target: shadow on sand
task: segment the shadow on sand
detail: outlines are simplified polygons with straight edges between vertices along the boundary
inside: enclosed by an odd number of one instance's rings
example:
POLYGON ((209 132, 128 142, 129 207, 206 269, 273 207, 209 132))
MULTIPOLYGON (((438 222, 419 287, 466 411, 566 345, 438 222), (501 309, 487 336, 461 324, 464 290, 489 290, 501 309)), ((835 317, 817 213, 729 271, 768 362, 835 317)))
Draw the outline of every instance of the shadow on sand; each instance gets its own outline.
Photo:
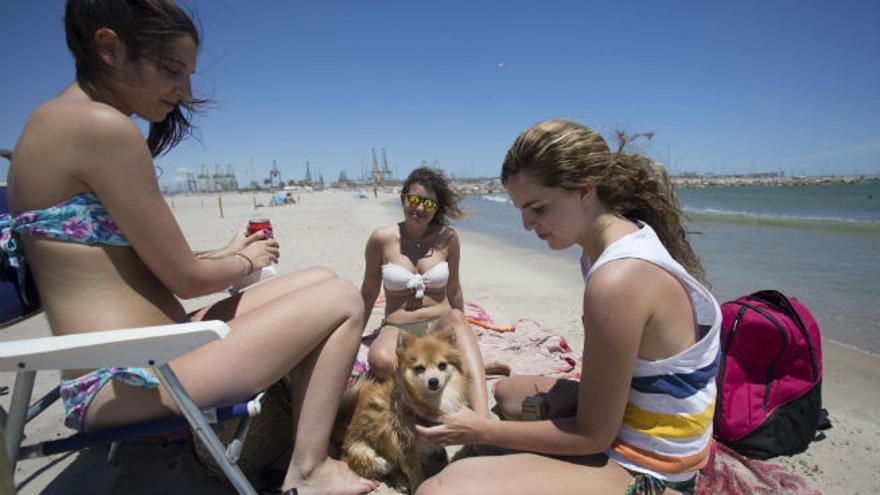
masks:
MULTIPOLYGON (((21 480, 17 492, 21 495, 38 493, 48 495, 120 494, 135 495, 180 493, 234 495, 236 491, 226 481, 211 477, 197 461, 188 442, 160 444, 126 444, 119 449, 117 462, 114 466, 106 463, 109 446, 97 447, 58 457, 48 464, 35 471, 29 478, 21 480)), ((252 480, 256 489, 260 489, 259 480, 252 480)))

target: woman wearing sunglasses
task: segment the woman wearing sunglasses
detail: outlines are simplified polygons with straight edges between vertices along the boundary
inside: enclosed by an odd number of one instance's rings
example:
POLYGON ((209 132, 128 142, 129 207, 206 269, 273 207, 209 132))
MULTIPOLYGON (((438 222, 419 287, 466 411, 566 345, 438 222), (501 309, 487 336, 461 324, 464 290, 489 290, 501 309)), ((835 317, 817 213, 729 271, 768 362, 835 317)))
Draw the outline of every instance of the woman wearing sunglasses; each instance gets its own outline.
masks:
POLYGON ((381 288, 385 288, 385 317, 370 350, 368 359, 372 372, 381 378, 390 377, 396 365, 396 343, 400 331, 423 334, 434 329, 453 327, 464 364, 472 380, 469 399, 474 410, 483 415, 488 415, 488 403, 484 369, 477 341, 464 316, 464 303, 459 274, 460 245, 456 231, 448 225, 448 218, 461 218, 463 213, 457 204, 459 198, 449 185, 443 174, 425 166, 414 170, 403 183, 401 196, 405 219, 401 222, 377 229, 370 237, 365 250, 366 268, 361 291, 368 318, 381 288))

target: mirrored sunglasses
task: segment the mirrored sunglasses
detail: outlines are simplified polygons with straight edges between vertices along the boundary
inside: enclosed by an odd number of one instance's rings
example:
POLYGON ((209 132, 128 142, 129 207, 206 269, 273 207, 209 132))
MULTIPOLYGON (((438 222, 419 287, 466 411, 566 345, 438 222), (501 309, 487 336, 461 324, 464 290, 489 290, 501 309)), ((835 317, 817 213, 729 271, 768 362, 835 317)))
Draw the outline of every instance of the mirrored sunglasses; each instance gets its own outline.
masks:
POLYGON ((419 205, 423 205, 425 211, 432 212, 436 210, 440 206, 436 200, 429 198, 424 198, 414 194, 408 194, 405 198, 410 207, 416 209, 419 205))

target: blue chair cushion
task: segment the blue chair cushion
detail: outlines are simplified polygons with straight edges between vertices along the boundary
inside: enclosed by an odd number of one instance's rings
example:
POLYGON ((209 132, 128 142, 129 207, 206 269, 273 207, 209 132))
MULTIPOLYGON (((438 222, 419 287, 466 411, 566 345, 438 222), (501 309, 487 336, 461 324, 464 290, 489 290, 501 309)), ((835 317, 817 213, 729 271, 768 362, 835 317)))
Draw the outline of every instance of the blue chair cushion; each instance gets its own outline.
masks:
MULTIPOLYGON (((20 287, 16 272, 13 268, 3 265, 0 269, 0 327, 5 327, 35 314, 41 310, 40 298, 29 269, 24 281, 24 287, 20 287), (26 302, 22 295, 22 293, 26 298, 26 302)), ((6 184, 0 186, 0 213, 9 213, 6 184)))

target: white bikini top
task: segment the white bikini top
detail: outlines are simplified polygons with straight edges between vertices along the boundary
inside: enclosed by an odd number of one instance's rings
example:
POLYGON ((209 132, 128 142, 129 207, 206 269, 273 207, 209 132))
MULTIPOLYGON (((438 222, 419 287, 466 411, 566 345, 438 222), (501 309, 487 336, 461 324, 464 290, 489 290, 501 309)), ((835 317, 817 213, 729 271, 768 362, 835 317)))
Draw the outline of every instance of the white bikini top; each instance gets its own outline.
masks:
POLYGON ((387 263, 381 266, 382 270, 383 284, 386 290, 415 290, 415 297, 419 299, 423 298, 426 288, 431 289, 439 289, 444 288, 447 284, 449 276, 448 262, 444 261, 435 265, 423 274, 413 273, 404 267, 394 263, 387 263))

